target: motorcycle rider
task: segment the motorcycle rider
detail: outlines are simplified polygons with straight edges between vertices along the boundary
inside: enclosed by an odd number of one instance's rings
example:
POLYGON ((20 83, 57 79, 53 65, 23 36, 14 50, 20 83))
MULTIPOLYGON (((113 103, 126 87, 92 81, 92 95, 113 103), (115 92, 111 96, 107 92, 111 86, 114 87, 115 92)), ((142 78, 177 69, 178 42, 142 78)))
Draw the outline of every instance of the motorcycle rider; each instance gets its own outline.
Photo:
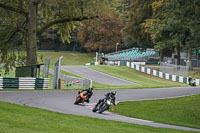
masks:
POLYGON ((189 85, 191 85, 192 77, 190 75, 188 79, 189 85))
POLYGON ((113 105, 116 105, 115 102, 116 97, 115 99, 116 92, 117 91, 113 90, 112 91, 107 93, 107 94, 104 95, 107 96, 103 99, 100 99, 96 105, 103 103, 104 99, 106 99, 110 97, 111 99, 111 103, 112 101, 113 105))
POLYGON ((87 96, 85 101, 88 103, 91 101, 89 100, 93 94, 92 90, 94 89, 91 87, 87 88, 89 89, 85 89, 80 92, 79 90, 79 94, 84 91, 87 91, 88 96, 87 96))
POLYGON ((190 76, 189 75, 188 81, 190 86, 196 86, 196 84, 195 79, 194 79, 190 76))

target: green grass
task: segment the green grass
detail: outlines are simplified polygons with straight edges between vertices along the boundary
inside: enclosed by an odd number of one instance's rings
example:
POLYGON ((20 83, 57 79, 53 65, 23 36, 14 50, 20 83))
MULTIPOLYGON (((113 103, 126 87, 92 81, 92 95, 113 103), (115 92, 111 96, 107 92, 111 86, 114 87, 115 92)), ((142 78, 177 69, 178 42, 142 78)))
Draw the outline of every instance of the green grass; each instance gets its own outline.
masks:
POLYGON ((184 84, 167 80, 159 78, 155 76, 151 76, 151 75, 140 72, 135 70, 131 68, 118 66, 90 66, 90 68, 91 68, 98 71, 114 76, 119 78, 122 79, 139 84, 141 86, 127 86, 127 88, 152 88, 165 87, 186 86, 188 85, 184 84))
POLYGON ((49 57, 51 59, 50 63, 50 67, 53 69, 54 69, 54 65, 59 58, 60 56, 64 56, 63 57, 61 65, 85 65, 87 63, 94 62, 94 60, 95 54, 93 53, 73 53, 57 52, 38 52, 38 61, 41 63, 43 63, 43 61, 41 61, 45 59, 45 57, 49 57), (42 59, 40 59, 41 57, 42 59))
POLYGON ((5 69, 2 67, 0 67, 0 77, 15 77, 15 69, 10 70, 8 74, 5 74, 5 69))
MULTIPOLYGON (((95 53, 74 53, 56 52, 37 52, 38 56, 38 63, 41 64, 39 63, 43 64, 44 62, 45 57, 50 57, 51 61, 50 62, 50 68, 53 69, 56 62, 59 58, 60 56, 64 56, 63 57, 61 65, 85 65, 85 64, 90 62, 94 62, 95 53)), ((9 71, 9 74, 5 75, 4 72, 4 68, 0 67, 0 77, 15 77, 15 69, 9 71)), ((49 85, 49 89, 52 89, 53 77, 52 75, 49 75, 50 82, 49 85)), ((61 70, 61 73, 65 74, 69 76, 75 76, 81 78, 81 77, 66 72, 61 70)), ((73 88, 70 87, 66 89, 77 89, 73 87, 73 88)), ((76 88, 79 89, 81 88, 76 88)))
MULTIPOLYGON (((109 89, 119 89, 123 88, 126 89, 130 89, 134 87, 135 86, 116 86, 106 85, 93 81, 93 88, 97 89, 95 90, 109 89)), ((67 76, 71 76, 79 78, 85 79, 85 78, 75 75, 71 73, 67 72, 63 70, 61 70, 61 73, 67 75, 67 76)), ((70 87, 67 87, 68 90, 70 87)))
POLYGON ((23 106, 12 104, 1 102, 0 103, 0 133, 78 133, 82 132, 87 133, 188 133, 185 131, 175 130, 171 129, 167 129, 157 128, 126 123, 112 121, 92 118, 80 116, 70 115, 58 113, 40 109, 28 107, 29 106, 23 106))
MULTIPOLYGON (((38 63, 41 64, 45 63, 44 62, 45 57, 49 57, 51 59, 50 64, 50 68, 53 69, 54 69, 54 66, 56 62, 59 58, 60 56, 64 56, 63 57, 61 65, 86 65, 84 64, 96 61, 94 60, 95 54, 93 53, 76 53, 54 52, 37 52, 38 63)), ((0 76, 7 77, 15 77, 15 69, 11 70, 10 70, 8 75, 4 75, 4 68, 2 67, 0 67, 0 76)))
MULTIPOLYGON (((97 82, 93 81, 93 88, 95 88, 97 90, 101 90, 108 89, 106 90, 119 89, 128 89, 139 88, 137 89, 142 88, 146 88, 144 87, 149 88, 145 86, 115 86, 102 84, 97 82)), ((67 76, 71 76, 80 78, 84 79, 86 78, 81 77, 65 71, 61 70, 61 73, 67 75, 67 76)), ((65 88, 63 89, 73 89, 69 87, 65 88)), ((79 87, 78 89, 80 89, 79 87)), ((123 70, 123 67, 122 68, 123 70)), ((64 85, 64 82, 63 83, 64 85)))
MULTIPOLYGON (((40 63, 44 63, 44 61, 45 57, 49 57, 51 59, 50 62, 50 68, 54 70, 54 66, 56 62, 59 58, 61 56, 63 56, 63 58, 61 62, 61 65, 85 65, 85 64, 90 62, 94 62, 95 53, 76 53, 54 52, 38 52, 38 62, 40 63)), ((70 90, 75 89, 84 89, 76 86, 70 87, 66 87, 66 82, 64 81, 62 81, 62 85, 63 85, 62 89, 66 89, 70 90)), ((77 76, 73 74, 66 72, 62 70, 61 69, 61 73, 66 75, 68 76, 72 76, 82 78, 79 76, 77 76)), ((54 76, 49 75, 50 80, 50 84, 49 88, 52 89, 53 77, 54 76)))
MULTIPOLYGON (((184 85, 176 82, 173 82, 159 78, 151 76, 150 75, 139 72, 130 68, 125 67, 111 66, 91 66, 91 68, 98 70, 123 79, 136 83, 140 84, 140 86, 114 86, 106 85, 95 82, 93 82, 93 85, 95 89, 122 89, 149 88, 166 87, 180 86, 184 85)), ((93 59, 95 55, 92 53, 75 53, 55 52, 38 52, 38 63, 43 63, 44 58, 48 56, 49 57, 51 58, 50 67, 52 69, 54 69, 54 65, 60 56, 63 56, 62 63, 62 65, 83 65, 89 62, 94 62, 94 59, 93 59), (43 57, 42 58, 42 59, 39 58, 43 57)), ((75 75, 61 70, 61 73, 65 74, 69 76, 73 76, 81 78, 83 77, 77 76, 75 75)), ((49 88, 52 89, 53 76, 49 76, 50 80, 50 84, 49 88)), ((14 71, 10 71, 10 74, 5 77, 14 77, 15 73, 14 71)), ((71 89, 73 88, 68 88, 71 89)))
POLYGON ((61 73, 68 76, 71 76, 83 79, 86 79, 84 78, 71 73, 67 72, 63 70, 60 70, 61 73))
POLYGON ((127 86, 117 86, 107 85, 96 82, 93 81, 93 88, 95 88, 97 90, 105 90, 106 88, 106 90, 121 89, 139 89, 146 88, 150 88, 152 87, 142 86, 131 86, 133 85, 127 86))
POLYGON ((200 95, 193 95, 195 96, 190 96, 177 98, 169 99, 158 100, 138 101, 122 102, 115 106, 115 112, 126 116, 143 119, 147 120, 156 121, 154 122, 164 123, 189 127, 198 128, 200 129, 200 95))
POLYGON ((93 88, 95 88, 97 90, 102 90, 107 89, 105 90, 119 89, 132 89, 136 87, 134 86, 117 86, 107 85, 96 82, 93 81, 93 88))

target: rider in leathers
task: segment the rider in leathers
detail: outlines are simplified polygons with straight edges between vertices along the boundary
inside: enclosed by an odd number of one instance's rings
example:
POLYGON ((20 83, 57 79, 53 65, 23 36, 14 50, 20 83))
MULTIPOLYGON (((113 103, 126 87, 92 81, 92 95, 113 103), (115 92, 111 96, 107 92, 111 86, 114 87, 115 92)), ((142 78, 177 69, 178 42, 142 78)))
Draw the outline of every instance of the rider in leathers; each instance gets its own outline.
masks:
POLYGON ((116 91, 112 91, 104 95, 107 97, 103 99, 100 99, 96 105, 101 104, 103 103, 104 99, 109 98, 110 96, 111 100, 111 104, 112 102, 114 106, 115 104, 116 106, 115 101, 116 97, 115 99, 116 91))
MULTIPOLYGON (((88 103, 91 101, 89 100, 93 94, 92 90, 94 89, 91 87, 89 87, 89 88, 81 91, 81 92, 86 91, 87 91, 88 96, 87 97, 85 101, 88 103)), ((79 93, 80 93, 80 92, 79 91, 79 93)))

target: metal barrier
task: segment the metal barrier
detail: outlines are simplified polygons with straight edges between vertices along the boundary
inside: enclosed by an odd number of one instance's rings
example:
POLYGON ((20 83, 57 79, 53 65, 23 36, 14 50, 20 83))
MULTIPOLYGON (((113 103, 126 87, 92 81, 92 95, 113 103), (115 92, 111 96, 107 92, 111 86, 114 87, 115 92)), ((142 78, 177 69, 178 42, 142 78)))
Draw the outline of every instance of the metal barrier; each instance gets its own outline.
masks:
POLYGON ((189 69, 187 66, 180 65, 176 65, 163 62, 160 62, 160 71, 162 72, 171 74, 181 76, 188 77, 188 73, 189 69))
POLYGON ((0 77, 0 89, 48 89, 49 81, 49 79, 47 78, 33 78, 29 77, 17 78, 10 78, 0 77))
POLYGON ((63 75, 65 74, 60 74, 60 79, 64 81, 63 83, 65 84, 62 85, 62 89, 67 88, 79 88, 86 87, 86 88, 90 87, 91 81, 89 80, 87 80, 75 77, 69 76, 63 75))

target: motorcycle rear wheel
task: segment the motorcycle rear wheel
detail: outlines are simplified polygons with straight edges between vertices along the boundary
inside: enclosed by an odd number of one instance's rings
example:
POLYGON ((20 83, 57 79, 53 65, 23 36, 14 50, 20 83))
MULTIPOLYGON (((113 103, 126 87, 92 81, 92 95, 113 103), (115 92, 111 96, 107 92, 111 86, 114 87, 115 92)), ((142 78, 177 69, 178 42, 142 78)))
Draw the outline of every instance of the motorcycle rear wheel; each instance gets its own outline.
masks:
POLYGON ((105 104, 100 108, 99 113, 99 114, 103 113, 106 109, 107 110, 108 107, 109 109, 108 105, 105 105, 105 104))

